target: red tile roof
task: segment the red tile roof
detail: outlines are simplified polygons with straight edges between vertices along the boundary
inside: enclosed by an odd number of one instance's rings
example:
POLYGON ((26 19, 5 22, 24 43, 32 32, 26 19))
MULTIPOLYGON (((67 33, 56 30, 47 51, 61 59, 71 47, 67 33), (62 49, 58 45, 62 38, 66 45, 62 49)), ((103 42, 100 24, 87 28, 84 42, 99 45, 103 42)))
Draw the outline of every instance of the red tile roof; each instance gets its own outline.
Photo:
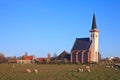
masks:
POLYGON ((23 59, 26 60, 33 60, 34 58, 34 56, 23 56, 23 59))
POLYGON ((41 62, 46 61, 49 59, 47 58, 37 58, 37 61, 41 62))

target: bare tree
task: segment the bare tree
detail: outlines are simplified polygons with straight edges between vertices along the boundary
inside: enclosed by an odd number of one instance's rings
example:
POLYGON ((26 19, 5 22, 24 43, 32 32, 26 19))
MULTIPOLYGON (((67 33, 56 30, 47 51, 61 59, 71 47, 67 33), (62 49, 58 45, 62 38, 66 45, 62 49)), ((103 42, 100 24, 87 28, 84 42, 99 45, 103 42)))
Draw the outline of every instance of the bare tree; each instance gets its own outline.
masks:
POLYGON ((53 56, 55 59, 56 61, 58 58, 57 54, 55 52, 53 56))
POLYGON ((0 53, 0 63, 2 63, 6 62, 6 61, 5 57, 3 53, 0 53))

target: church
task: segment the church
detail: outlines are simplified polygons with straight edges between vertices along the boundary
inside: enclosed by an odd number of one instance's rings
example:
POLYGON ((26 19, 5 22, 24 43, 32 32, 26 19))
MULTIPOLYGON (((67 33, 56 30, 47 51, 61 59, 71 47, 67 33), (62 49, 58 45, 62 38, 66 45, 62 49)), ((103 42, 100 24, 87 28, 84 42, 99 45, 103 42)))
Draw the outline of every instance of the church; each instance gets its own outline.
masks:
POLYGON ((100 61, 100 57, 98 45, 99 34, 99 30, 97 29, 96 22, 95 14, 93 14, 92 27, 90 31, 88 32, 90 32, 90 36, 86 38, 76 38, 76 39, 71 50, 70 57, 71 64, 72 63, 98 63, 100 61))

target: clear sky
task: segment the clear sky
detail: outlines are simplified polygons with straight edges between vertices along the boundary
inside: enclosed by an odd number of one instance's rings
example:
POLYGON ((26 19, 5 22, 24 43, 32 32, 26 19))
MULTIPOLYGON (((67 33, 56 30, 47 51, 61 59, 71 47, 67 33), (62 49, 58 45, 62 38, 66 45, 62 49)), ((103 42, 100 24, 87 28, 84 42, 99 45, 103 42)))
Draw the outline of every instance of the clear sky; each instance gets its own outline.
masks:
POLYGON ((34 55, 38 57, 46 57, 48 53, 49 52, 52 56, 55 52, 58 56, 64 49, 68 52, 70 52, 74 42, 76 38, 90 37, 89 36, 89 30, 91 29, 93 13, 97 14, 96 15, 97 28, 98 28, 100 32, 99 43, 99 50, 103 58, 105 57, 116 56, 120 57, 120 1, 118 0, 66 0, 0 0, 0 52, 4 53, 6 57, 7 56, 22 56, 26 51, 30 55, 34 55))

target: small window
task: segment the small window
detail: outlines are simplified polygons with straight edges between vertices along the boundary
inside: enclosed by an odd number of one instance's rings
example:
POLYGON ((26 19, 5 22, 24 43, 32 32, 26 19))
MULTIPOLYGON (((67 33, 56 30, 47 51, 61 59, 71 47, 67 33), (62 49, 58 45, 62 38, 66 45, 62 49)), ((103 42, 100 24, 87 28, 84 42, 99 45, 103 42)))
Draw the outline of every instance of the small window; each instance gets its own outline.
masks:
POLYGON ((91 36, 92 38, 92 35, 91 36))
POLYGON ((94 40, 94 33, 92 36, 94 40))

